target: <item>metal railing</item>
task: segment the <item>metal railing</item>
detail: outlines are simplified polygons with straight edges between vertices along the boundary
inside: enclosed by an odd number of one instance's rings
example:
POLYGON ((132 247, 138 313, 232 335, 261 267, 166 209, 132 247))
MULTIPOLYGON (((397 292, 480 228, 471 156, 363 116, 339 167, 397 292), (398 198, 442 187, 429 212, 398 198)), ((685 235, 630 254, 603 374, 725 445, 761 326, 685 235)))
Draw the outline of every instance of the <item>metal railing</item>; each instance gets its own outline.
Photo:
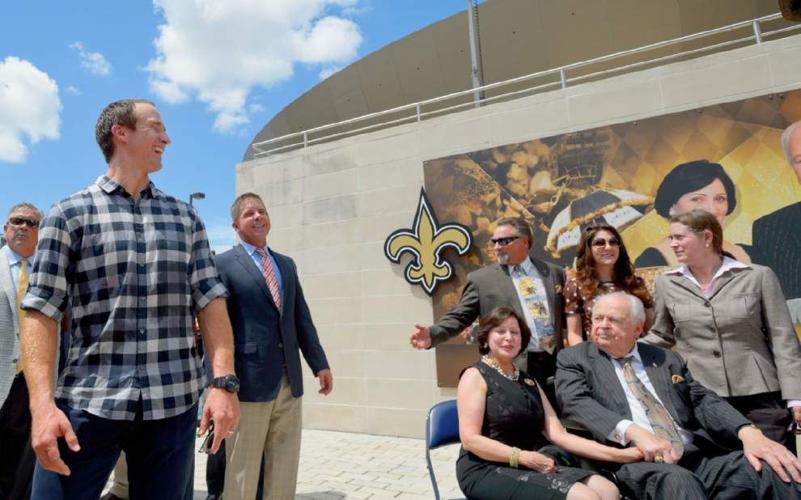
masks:
POLYGON ((766 31, 765 24, 783 20, 780 13, 770 15, 643 46, 610 54, 477 87, 320 126, 251 144, 254 158, 288 151, 349 136, 411 122, 419 122, 425 119, 477 106, 516 98, 522 96, 567 87, 572 84, 602 79, 612 75, 633 71, 662 64, 672 60, 694 58, 701 54, 724 50, 737 45, 759 44, 768 38, 774 38, 795 31, 801 31, 801 24, 790 24, 766 31), (638 56, 673 49, 681 49, 693 42, 701 42, 699 46, 633 61, 638 56), (716 36, 733 34, 734 38, 716 42, 716 36), (587 71, 591 66, 608 65, 595 71, 587 71), (736 31, 746 31, 743 35, 737 37, 736 31), (474 100, 476 95, 482 96, 479 101, 474 100))

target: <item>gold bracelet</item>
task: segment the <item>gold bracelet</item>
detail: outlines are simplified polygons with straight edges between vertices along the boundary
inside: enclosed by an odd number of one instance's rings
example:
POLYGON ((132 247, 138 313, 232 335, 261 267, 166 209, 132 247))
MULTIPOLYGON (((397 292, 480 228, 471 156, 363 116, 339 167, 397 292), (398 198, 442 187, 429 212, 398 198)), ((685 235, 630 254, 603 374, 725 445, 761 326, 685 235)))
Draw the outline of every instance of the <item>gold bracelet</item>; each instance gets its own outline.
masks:
POLYGON ((519 456, 519 455, 521 451, 520 449, 516 447, 512 447, 512 450, 511 455, 509 461, 509 465, 513 468, 518 468, 519 456))

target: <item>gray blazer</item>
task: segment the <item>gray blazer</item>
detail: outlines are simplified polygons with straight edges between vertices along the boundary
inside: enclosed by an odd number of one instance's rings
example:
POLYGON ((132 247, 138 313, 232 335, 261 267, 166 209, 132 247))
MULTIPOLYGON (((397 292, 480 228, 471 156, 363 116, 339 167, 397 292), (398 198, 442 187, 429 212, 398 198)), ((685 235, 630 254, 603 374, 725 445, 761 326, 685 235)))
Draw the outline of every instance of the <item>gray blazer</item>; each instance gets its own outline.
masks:
POLYGON ((711 296, 707 299, 698 287, 679 275, 662 275, 655 280, 655 318, 653 326, 643 341, 667 348, 675 346, 698 381, 723 397, 750 395, 781 390, 782 399, 801 399, 801 346, 794 330, 779 282, 771 268, 752 264, 750 268, 729 270, 716 280, 711 296))
MULTIPOLYGON (((555 391, 562 417, 577 423, 591 432, 596 441, 604 442, 622 419, 631 419, 631 411, 623 389, 608 355, 598 349, 594 342, 584 342, 575 346, 564 349, 558 354, 555 381, 555 391)), ((639 352, 647 374, 658 396, 676 422, 699 439, 693 442, 699 447, 705 443, 714 444, 720 447, 737 446, 737 430, 750 422, 723 399, 697 382, 678 355, 665 349, 640 343, 639 352)))
POLYGON ((4 250, 0 249, 0 408, 4 402, 7 396, 16 373, 16 366, 19 355, 19 328, 16 304, 16 290, 14 286, 8 259, 4 250))
MULTIPOLYGON (((504 306, 513 307, 521 317, 525 317, 521 308, 518 296, 506 266, 495 263, 469 273, 462 296, 458 304, 429 328, 433 347, 457 335, 465 328, 471 325, 477 318, 486 314, 496 307, 504 306)), ((533 263, 543 280, 548 299, 551 319, 554 326, 556 339, 556 350, 560 349, 563 344, 563 332, 565 324, 564 306, 561 294, 565 281, 565 272, 561 267, 530 257, 533 263)))

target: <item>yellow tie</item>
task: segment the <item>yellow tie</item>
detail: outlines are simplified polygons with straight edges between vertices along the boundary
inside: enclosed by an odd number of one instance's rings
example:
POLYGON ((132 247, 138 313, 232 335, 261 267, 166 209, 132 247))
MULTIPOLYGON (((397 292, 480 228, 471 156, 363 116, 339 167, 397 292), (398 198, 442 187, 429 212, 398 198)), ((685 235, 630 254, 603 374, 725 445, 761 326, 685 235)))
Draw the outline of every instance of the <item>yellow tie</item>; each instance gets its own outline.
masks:
MULTIPOLYGON (((19 261, 20 267, 18 278, 17 296, 16 299, 17 303, 18 321, 21 331, 22 325, 22 321, 25 316, 25 311, 20 308, 21 303, 25 293, 26 293, 28 286, 28 272, 27 268, 28 262, 26 258, 23 258, 19 261)), ((22 359, 20 354, 17 362, 16 373, 18 374, 22 372, 22 359)))

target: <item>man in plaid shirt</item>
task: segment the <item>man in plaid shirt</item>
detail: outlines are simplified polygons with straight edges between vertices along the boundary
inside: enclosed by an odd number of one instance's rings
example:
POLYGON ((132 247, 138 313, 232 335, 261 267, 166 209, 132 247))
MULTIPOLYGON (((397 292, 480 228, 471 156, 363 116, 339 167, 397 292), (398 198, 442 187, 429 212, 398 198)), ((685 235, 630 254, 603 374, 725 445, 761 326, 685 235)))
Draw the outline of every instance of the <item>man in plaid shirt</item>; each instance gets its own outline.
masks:
POLYGON ((96 135, 109 170, 92 185, 53 206, 43 222, 29 289, 21 306, 28 311, 21 338, 26 380, 29 386, 32 418, 32 444, 39 462, 34 476, 33 499, 98 498, 122 449, 127 454, 131 499, 191 499, 193 471, 193 447, 198 398, 205 382, 192 331, 193 313, 198 315, 214 376, 201 421, 201 434, 213 419, 215 430, 213 452, 238 423, 239 411, 234 373, 232 335, 225 304, 226 291, 212 262, 204 225, 191 206, 159 191, 148 177, 162 167, 162 155, 170 141, 155 105, 145 100, 124 100, 109 104, 97 120, 96 135), (65 313, 71 320, 71 340, 66 366, 53 391, 53 368, 58 339, 55 327, 65 313))

